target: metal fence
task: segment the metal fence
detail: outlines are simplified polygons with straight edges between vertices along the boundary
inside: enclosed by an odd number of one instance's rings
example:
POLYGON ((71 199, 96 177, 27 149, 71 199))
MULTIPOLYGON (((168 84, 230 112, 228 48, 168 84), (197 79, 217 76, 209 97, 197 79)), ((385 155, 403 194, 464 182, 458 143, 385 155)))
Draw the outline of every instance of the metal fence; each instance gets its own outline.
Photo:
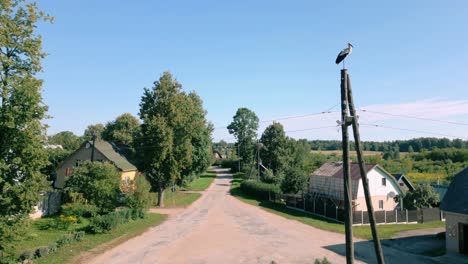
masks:
MULTIPOLYGON (((270 201, 280 201, 285 203, 288 208, 294 209, 310 213, 322 217, 338 222, 343 223, 345 213, 341 202, 328 197, 315 197, 309 194, 301 195, 270 195, 270 201)), ((444 220, 443 212, 438 208, 425 208, 427 209, 409 210, 401 210, 383 211, 379 210, 374 212, 376 223, 381 224, 410 223, 424 223, 444 220)), ((353 224, 356 225, 369 224, 369 219, 367 211, 353 211, 353 224)))

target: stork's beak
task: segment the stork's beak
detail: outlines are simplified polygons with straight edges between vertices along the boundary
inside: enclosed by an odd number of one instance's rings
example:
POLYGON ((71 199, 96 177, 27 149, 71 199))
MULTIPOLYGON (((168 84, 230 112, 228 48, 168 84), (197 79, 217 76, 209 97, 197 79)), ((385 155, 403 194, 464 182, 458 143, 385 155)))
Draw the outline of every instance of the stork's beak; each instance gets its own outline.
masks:
POLYGON ((351 43, 348 43, 349 46, 354 47, 351 43))

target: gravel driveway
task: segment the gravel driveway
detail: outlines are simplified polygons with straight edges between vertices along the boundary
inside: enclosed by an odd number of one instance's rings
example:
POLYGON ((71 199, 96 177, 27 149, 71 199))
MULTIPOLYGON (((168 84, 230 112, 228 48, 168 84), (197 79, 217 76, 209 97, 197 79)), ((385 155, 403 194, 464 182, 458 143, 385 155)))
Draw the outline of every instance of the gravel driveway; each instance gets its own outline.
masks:
MULTIPOLYGON (((244 203, 229 195, 230 182, 233 178, 223 170, 218 170, 218 176, 210 187, 198 201, 188 208, 172 216, 164 223, 151 229, 140 236, 132 239, 92 259, 84 260, 88 263, 216 263, 313 263, 315 259, 325 257, 333 263, 345 263, 345 257, 334 252, 342 253, 344 240, 344 235, 325 231, 308 226, 295 221, 289 220, 244 203)), ((370 243, 361 241, 355 247, 363 249, 355 255, 366 262, 374 262, 372 247, 370 243)), ((404 257, 398 252, 385 252, 399 258, 404 257)))

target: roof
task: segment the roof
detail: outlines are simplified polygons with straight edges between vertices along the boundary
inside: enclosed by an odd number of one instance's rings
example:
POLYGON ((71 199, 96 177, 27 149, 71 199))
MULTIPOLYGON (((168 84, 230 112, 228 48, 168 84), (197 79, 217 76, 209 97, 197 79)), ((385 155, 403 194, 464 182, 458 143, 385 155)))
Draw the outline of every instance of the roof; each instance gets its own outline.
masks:
POLYGON ((407 186, 410 191, 415 190, 414 186, 412 184, 408 178, 403 174, 392 174, 392 175, 396 180, 397 182, 401 181, 407 186))
MULTIPOLYGON (((102 153, 102 154, 118 168, 123 171, 128 171, 137 170, 137 169, 134 165, 129 162, 125 156, 120 153, 122 153, 121 148, 118 148, 115 144, 100 140, 96 140, 95 143, 95 149, 102 153)), ((88 143, 92 144, 92 141, 88 143)))
MULTIPOLYGON (((313 172, 313 175, 320 176, 325 176, 337 178, 343 178, 344 173, 343 172, 343 163, 341 162, 328 162, 324 164, 320 167, 320 168, 313 172)), ((352 180, 360 180, 361 178, 359 164, 355 163, 351 163, 350 170, 350 175, 352 180)), ((367 173, 373 169, 378 165, 375 164, 366 164, 365 167, 366 173, 367 173)))
POLYGON ((468 167, 463 170, 454 176, 454 178, 449 186, 447 191, 441 203, 441 208, 443 211, 455 213, 468 215, 468 195, 465 194, 468 189, 468 167))

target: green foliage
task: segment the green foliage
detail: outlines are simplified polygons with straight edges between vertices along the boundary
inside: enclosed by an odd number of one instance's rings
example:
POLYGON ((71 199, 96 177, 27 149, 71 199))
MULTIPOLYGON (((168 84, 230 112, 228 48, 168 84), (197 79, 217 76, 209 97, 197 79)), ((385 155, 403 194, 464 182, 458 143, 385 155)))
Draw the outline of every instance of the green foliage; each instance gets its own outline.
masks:
POLYGON ((139 175, 141 176, 137 176, 135 184, 135 189, 129 192, 124 194, 124 204, 128 207, 137 211, 143 213, 151 206, 151 196, 150 189, 151 191, 151 186, 147 179, 146 179, 144 175, 139 175))
POLYGON ((331 264, 331 262, 327 260, 326 256, 325 258, 321 259, 322 260, 318 259, 315 259, 314 264, 331 264))
POLYGON ((119 225, 139 218, 143 218, 145 216, 141 212, 128 208, 123 208, 123 209, 103 215, 99 215, 92 218, 90 223, 88 227, 88 231, 92 233, 97 234, 107 233, 111 231, 119 225))
POLYGON ((276 122, 266 128, 261 137, 260 142, 264 144, 265 148, 260 151, 260 155, 262 163, 271 170, 275 174, 283 170, 288 162, 290 151, 288 151, 288 140, 285 133, 283 126, 279 123, 276 122))
POLYGON ((416 187, 414 191, 408 192, 404 195, 403 199, 403 203, 406 209, 415 209, 430 208, 437 205, 440 202, 438 193, 428 184, 423 184, 416 187))
POLYGON ((37 24, 51 18, 38 9, 37 5, 26 1, 14 0, 0 0, 0 62, 1 66, 0 71, 0 264, 14 260, 13 251, 15 241, 19 236, 32 209, 40 201, 40 193, 46 189, 46 177, 41 173, 41 169, 47 164, 47 156, 43 147, 46 138, 45 133, 46 126, 41 122, 46 116, 47 107, 44 103, 41 95, 42 85, 42 80, 36 78, 36 74, 42 70, 41 61, 46 55, 42 50, 41 36, 36 33, 37 24))
POLYGON ((84 161, 78 168, 73 170, 71 175, 65 184, 65 189, 68 199, 71 200, 75 194, 81 195, 83 199, 99 208, 100 212, 109 212, 114 210, 118 203, 118 195, 120 192, 119 188, 121 180, 120 174, 112 164, 108 163, 84 161))
POLYGON ((241 159, 241 164, 248 164, 253 162, 253 158, 255 146, 255 139, 257 136, 257 131, 259 123, 259 120, 256 114, 251 110, 247 108, 239 108, 234 116, 232 121, 227 128, 230 134, 233 134, 236 139, 237 139, 236 148, 238 150, 237 154, 241 159))
POLYGON ((143 122, 134 141, 140 171, 144 172, 153 187, 159 194, 159 206, 164 207, 164 191, 170 184, 183 182, 183 178, 199 171, 203 171, 211 162, 211 149, 210 145, 211 129, 204 118, 205 112, 202 107, 202 102, 196 94, 192 93, 188 95, 182 91, 182 86, 172 76, 169 72, 165 72, 155 84, 152 89, 145 88, 140 105, 140 111, 139 115, 143 122))
POLYGON ((285 169, 284 174, 284 178, 281 182, 281 186, 280 186, 283 193, 294 194, 295 194, 302 191, 306 191, 308 187, 308 183, 309 177, 307 173, 303 171, 300 167, 290 166, 285 169))
POLYGON ((131 146, 133 143, 133 138, 135 134, 139 129, 140 123, 138 119, 129 113, 124 113, 116 118, 115 120, 106 124, 104 131, 102 131, 102 139, 109 141, 117 142, 125 144, 131 146))
POLYGON ((67 203, 62 205, 60 210, 62 214, 67 216, 82 217, 93 217, 98 214, 99 210, 99 209, 96 205, 87 203, 84 203, 80 201, 75 201, 77 202, 67 203))
POLYGON ((36 250, 35 253, 35 257, 39 258, 42 257, 47 256, 50 252, 48 247, 46 245, 45 247, 41 247, 36 250))
POLYGON ((239 172, 239 160, 237 159, 223 159, 218 161, 220 166, 223 168, 229 168, 234 173, 239 172))
POLYGON ((31 260, 34 258, 35 252, 35 251, 30 250, 26 250, 22 252, 19 259, 20 261, 31 260))
POLYGON ((102 137, 102 133, 104 132, 105 128, 103 124, 97 123, 99 124, 90 125, 85 129, 83 137, 84 140, 92 140, 93 136, 96 136, 96 139, 101 139, 102 137))
POLYGON ((72 151, 78 149, 81 143, 81 138, 70 131, 63 131, 48 137, 48 144, 55 145, 61 145, 65 150, 72 151))
POLYGON ((265 183, 253 180, 244 180, 240 185, 241 190, 246 194, 252 197, 254 197, 261 200, 267 200, 276 193, 282 193, 278 185, 265 183))
POLYGON ((69 150, 57 148, 55 149, 47 149, 45 150, 48 158, 49 164, 43 168, 41 169, 42 173, 48 176, 50 181, 54 180, 53 177, 56 171, 57 166, 67 158, 71 153, 71 151, 69 150))

